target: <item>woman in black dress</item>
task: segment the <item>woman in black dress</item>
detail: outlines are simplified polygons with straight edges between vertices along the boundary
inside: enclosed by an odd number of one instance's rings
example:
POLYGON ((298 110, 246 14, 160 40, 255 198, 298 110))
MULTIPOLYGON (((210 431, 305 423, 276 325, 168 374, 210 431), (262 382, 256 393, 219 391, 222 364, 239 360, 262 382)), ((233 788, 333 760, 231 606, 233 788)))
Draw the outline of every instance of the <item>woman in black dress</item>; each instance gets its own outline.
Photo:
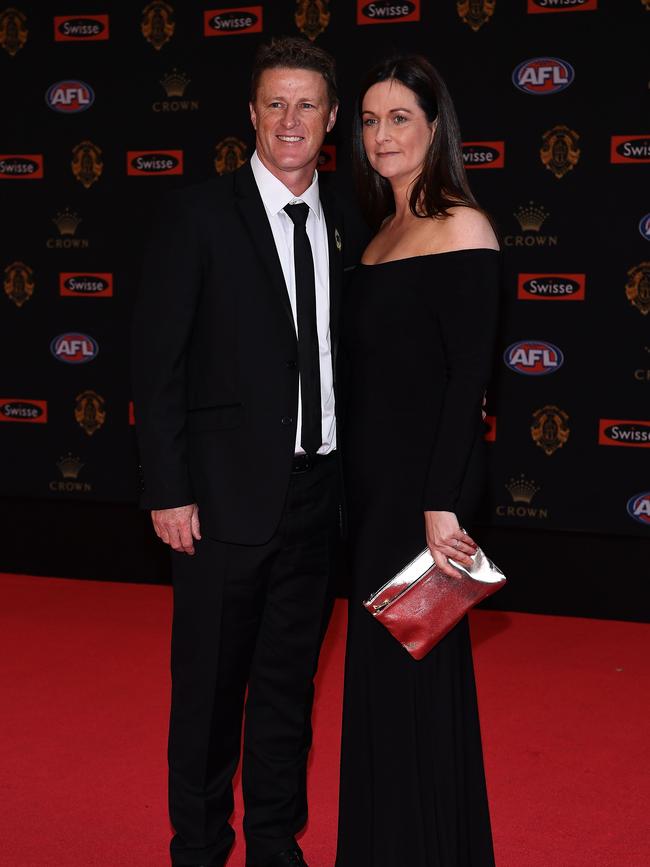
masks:
POLYGON ((342 343, 346 390, 342 432, 353 561, 344 708, 338 851, 335 867, 494 867, 468 623, 464 620, 421 661, 415 661, 362 606, 362 602, 427 545, 442 570, 454 574, 449 557, 467 565, 476 545, 463 531, 480 491, 482 476, 482 400, 491 365, 497 317, 499 274, 498 244, 487 217, 479 210, 466 182, 457 119, 445 84, 425 58, 407 57, 385 62, 371 72, 360 94, 355 133, 356 166, 364 208, 379 230, 367 248, 348 290, 342 343))

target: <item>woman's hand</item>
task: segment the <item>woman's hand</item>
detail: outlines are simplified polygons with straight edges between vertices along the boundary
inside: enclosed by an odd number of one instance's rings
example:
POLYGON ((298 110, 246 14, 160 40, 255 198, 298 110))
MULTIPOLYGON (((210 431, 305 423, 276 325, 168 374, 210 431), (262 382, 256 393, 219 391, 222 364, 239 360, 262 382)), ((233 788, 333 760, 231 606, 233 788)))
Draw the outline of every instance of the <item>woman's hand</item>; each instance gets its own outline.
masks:
POLYGON ((461 577, 457 569, 450 565, 448 561, 450 557, 463 566, 471 566, 471 557, 476 551, 478 545, 465 533, 461 529, 455 514, 448 511, 427 511, 424 513, 427 544, 436 564, 443 573, 451 577, 461 577))

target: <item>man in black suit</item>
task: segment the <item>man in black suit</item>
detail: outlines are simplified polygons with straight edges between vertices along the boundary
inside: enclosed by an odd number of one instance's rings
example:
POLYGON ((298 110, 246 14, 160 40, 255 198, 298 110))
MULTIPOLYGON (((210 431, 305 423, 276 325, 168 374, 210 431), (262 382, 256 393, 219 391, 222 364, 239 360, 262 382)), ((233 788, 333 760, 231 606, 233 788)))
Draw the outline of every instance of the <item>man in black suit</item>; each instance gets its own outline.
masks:
POLYGON ((155 531, 173 550, 174 615, 172 637, 172 701, 169 746, 171 820, 176 832, 171 845, 173 865, 225 865, 235 834, 227 821, 233 809, 232 778, 239 762, 244 696, 248 688, 243 750, 244 827, 249 867, 306 867, 295 835, 307 821, 306 766, 310 744, 313 677, 331 606, 332 542, 338 530, 340 506, 333 377, 342 271, 342 218, 334 203, 319 191, 316 167, 324 136, 334 126, 338 106, 332 57, 304 40, 287 38, 260 49, 253 72, 250 109, 257 149, 250 162, 235 173, 171 195, 156 224, 145 262, 143 284, 136 308, 134 360, 135 402, 143 480, 142 506, 151 510, 155 531))

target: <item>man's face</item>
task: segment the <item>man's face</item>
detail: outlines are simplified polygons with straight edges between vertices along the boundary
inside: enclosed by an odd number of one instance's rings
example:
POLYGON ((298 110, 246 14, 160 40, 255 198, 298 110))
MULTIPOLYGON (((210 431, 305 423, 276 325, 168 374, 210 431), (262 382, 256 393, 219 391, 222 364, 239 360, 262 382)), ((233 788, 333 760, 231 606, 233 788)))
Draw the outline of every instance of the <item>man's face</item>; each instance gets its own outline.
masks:
POLYGON ((278 178, 286 183, 290 175, 309 174, 314 171, 325 135, 334 127, 338 105, 330 106, 326 83, 322 75, 315 71, 302 69, 278 68, 266 70, 262 73, 254 102, 250 103, 251 120, 256 132, 256 149, 263 164, 278 178))

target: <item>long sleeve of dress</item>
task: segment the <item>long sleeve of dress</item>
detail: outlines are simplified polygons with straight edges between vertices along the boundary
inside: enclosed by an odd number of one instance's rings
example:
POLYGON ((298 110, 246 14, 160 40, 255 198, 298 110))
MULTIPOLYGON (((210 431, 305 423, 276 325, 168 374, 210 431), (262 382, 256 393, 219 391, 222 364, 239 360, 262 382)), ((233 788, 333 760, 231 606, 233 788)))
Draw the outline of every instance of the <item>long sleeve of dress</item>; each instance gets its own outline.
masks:
POLYGON ((446 378, 440 414, 426 478, 423 506, 425 510, 443 510, 454 511, 473 449, 482 429, 482 401, 492 367, 494 346, 497 327, 500 277, 500 257, 495 251, 477 250, 453 259, 453 267, 447 268, 446 283, 435 288, 442 294, 436 301, 436 311, 445 358, 446 378))

